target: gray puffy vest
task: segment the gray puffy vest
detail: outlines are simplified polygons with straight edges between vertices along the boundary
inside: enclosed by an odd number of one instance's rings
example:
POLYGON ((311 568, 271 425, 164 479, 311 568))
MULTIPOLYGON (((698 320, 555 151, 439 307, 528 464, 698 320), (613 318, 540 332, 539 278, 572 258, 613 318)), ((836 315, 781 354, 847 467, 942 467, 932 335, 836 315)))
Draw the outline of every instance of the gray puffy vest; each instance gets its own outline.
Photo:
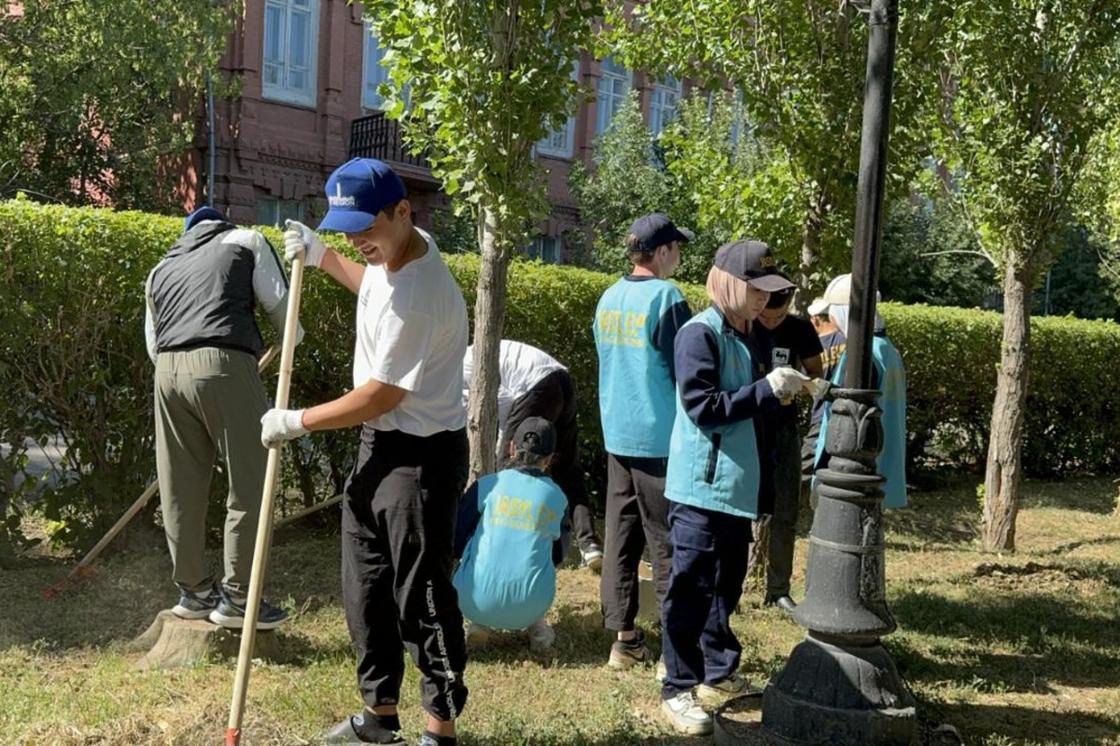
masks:
POLYGON ((223 236, 236 228, 230 223, 214 221, 200 223, 182 235, 166 254, 152 274, 150 290, 154 308, 154 321, 157 350, 161 352, 211 347, 239 350, 258 357, 264 345, 254 316, 255 298, 253 276, 256 262, 252 249, 233 243, 223 243, 223 236))

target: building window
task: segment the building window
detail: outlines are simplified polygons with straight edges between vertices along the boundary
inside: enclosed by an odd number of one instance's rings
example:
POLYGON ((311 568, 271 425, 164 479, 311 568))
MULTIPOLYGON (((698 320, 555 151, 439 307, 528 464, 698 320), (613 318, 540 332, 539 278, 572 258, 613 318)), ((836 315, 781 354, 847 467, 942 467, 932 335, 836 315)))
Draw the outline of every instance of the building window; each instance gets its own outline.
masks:
POLYGON ((632 77, 631 72, 608 56, 601 61, 601 75, 598 85, 596 107, 596 135, 601 135, 607 128, 617 112, 623 105, 630 90, 632 77))
MULTIPOLYGON (((559 129, 551 131, 549 135, 537 142, 537 153, 558 157, 569 158, 574 154, 575 115, 567 117, 564 125, 559 129)), ((572 62, 570 77, 573 81, 579 82, 579 58, 572 62)))
POLYGON ((318 32, 318 0, 266 0, 264 26, 264 53, 262 93, 265 98, 314 107, 317 102, 316 67, 318 32))
POLYGON ((531 245, 526 251, 526 255, 531 259, 538 259, 545 263, 556 264, 561 263, 561 238, 553 236, 537 236, 531 245))
POLYGON ((650 103, 650 130, 656 138, 676 116, 678 104, 682 96, 683 87, 681 82, 671 76, 655 83, 652 89, 650 103))
POLYGON ((287 200, 270 197, 263 197, 258 201, 257 224, 276 227, 282 227, 287 219, 304 221, 304 206, 302 202, 295 200, 287 200))
POLYGON ((365 38, 363 61, 362 107, 371 110, 377 110, 382 108, 384 99, 379 92, 379 86, 383 83, 388 82, 388 71, 381 63, 384 57, 385 50, 379 46, 378 40, 374 33, 371 23, 367 19, 364 23, 365 38))

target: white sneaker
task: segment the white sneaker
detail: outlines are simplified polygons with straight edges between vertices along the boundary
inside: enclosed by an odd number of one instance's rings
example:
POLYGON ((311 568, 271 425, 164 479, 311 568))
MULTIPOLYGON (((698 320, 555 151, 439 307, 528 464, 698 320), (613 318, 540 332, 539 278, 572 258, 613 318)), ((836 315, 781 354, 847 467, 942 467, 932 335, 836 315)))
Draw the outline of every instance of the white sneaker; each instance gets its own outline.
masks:
POLYGON ((711 684, 700 684, 696 690, 697 697, 703 704, 716 705, 721 704, 729 698, 747 694, 758 691, 749 684, 746 678, 735 673, 726 678, 711 684))
POLYGON ((689 690, 678 694, 671 698, 662 700, 661 710, 667 722, 672 726, 675 731, 688 735, 707 735, 713 733, 713 722, 709 714, 704 711, 697 702, 693 691, 689 690))
POLYGON ((466 642, 469 647, 475 647, 486 644, 490 639, 493 631, 489 628, 473 622, 468 622, 466 633, 466 642))
POLYGON ((597 573, 601 571, 603 562, 603 552, 600 546, 596 544, 590 544, 587 548, 580 550, 581 558, 581 567, 585 567, 597 573))
POLYGON ((556 638, 556 634, 552 627, 542 618, 536 621, 528 628, 530 652, 537 655, 547 654, 551 649, 556 638))

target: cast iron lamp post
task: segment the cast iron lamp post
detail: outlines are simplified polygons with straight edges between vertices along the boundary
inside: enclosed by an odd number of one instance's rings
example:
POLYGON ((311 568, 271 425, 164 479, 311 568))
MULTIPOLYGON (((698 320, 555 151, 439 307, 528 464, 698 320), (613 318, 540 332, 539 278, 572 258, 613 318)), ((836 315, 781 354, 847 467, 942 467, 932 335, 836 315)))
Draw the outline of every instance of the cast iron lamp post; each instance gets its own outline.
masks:
POLYGON ((806 639, 794 648, 785 667, 768 683, 763 696, 762 729, 767 733, 813 744, 910 744, 916 732, 915 703, 880 639, 897 627, 885 601, 881 476, 876 472, 876 460, 884 442, 877 401, 880 392, 872 388, 871 336, 873 332, 897 22, 897 0, 872 0, 859 172, 847 352, 844 388, 835 389, 825 447, 830 455, 829 468, 817 472, 819 502, 811 529, 805 600, 795 610, 794 619, 807 630, 806 639))

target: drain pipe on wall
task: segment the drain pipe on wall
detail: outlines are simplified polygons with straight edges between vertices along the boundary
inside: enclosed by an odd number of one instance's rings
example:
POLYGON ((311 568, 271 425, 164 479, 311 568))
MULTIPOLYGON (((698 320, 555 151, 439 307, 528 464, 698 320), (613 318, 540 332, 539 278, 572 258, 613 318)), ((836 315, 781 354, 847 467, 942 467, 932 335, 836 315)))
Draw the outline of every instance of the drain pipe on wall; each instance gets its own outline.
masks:
POLYGON ((212 207, 214 195, 214 178, 216 158, 215 139, 216 141, 215 128, 214 99, 212 78, 211 74, 207 73, 206 81, 207 97, 208 139, 208 158, 206 204, 212 207))

